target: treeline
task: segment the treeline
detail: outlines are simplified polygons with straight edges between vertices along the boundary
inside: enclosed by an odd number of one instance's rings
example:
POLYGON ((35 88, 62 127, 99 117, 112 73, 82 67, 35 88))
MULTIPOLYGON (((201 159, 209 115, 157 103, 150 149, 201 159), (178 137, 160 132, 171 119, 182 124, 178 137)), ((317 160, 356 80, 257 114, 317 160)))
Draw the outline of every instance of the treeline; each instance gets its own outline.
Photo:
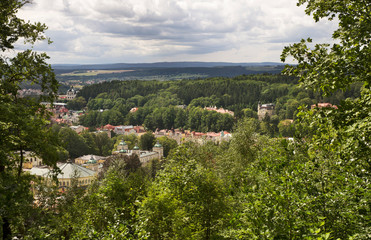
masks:
MULTIPOLYGON (((257 75, 243 75, 233 78, 217 77, 213 78, 192 80, 172 81, 114 81, 91 85, 83 88, 78 95, 85 98, 86 100, 97 97, 101 93, 108 93, 111 99, 122 98, 128 99, 137 95, 145 96, 151 94, 158 94, 160 90, 166 90, 171 93, 180 95, 178 96, 183 102, 183 104, 189 104, 192 99, 200 97, 208 97, 215 94, 219 98, 226 94, 231 95, 231 104, 251 104, 254 100, 258 99, 262 101, 269 101, 269 96, 260 96, 260 91, 262 87, 273 83, 288 84, 293 84, 297 83, 297 79, 282 75, 259 74, 257 75)), ((226 102, 225 106, 230 104, 226 102)))
POLYGON ((332 96, 323 97, 321 93, 303 89, 298 87, 296 78, 281 75, 259 74, 257 75, 243 75, 232 78, 221 77, 205 79, 173 81, 114 81, 86 86, 79 92, 79 96, 76 100, 69 102, 69 106, 85 107, 85 100, 88 111, 86 115, 81 117, 80 122, 83 126, 95 127, 107 124, 118 125, 126 124, 135 125, 145 125, 149 130, 162 129, 180 128, 206 132, 211 131, 232 130, 232 127, 237 120, 246 117, 257 118, 257 103, 276 103, 276 115, 266 120, 262 127, 263 132, 273 136, 280 133, 284 135, 293 135, 287 133, 287 119, 295 119, 298 107, 303 105, 309 108, 313 104, 320 102, 329 102, 336 105, 348 97, 354 98, 359 96, 360 84, 355 83, 346 91, 337 91, 332 96), (234 111, 234 116, 201 110, 208 106, 214 106, 234 111), (139 109, 135 112, 129 112, 134 107, 139 109), (285 130, 280 131, 279 126, 285 130))

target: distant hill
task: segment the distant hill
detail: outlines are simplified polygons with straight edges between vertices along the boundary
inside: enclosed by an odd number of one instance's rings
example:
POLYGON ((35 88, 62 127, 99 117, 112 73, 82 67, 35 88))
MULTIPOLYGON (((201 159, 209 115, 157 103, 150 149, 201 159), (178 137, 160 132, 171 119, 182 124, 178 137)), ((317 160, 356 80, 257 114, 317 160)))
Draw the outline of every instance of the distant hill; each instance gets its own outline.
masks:
POLYGON ((76 64, 55 64, 51 66, 56 70, 109 70, 126 69, 149 68, 173 68, 206 67, 215 67, 240 66, 244 67, 251 66, 269 66, 284 65, 281 63, 270 62, 244 63, 217 62, 158 62, 154 63, 123 63, 101 64, 96 64, 82 65, 76 64))
POLYGON ((68 84, 78 84, 85 85, 104 81, 119 80, 123 81, 128 80, 174 80, 191 79, 217 77, 233 77, 241 75, 260 74, 278 74, 284 69, 284 64, 271 62, 253 63, 239 63, 217 62, 160 62, 156 63, 125 63, 103 64, 84 65, 66 64, 60 64, 52 65, 59 81, 68 84))

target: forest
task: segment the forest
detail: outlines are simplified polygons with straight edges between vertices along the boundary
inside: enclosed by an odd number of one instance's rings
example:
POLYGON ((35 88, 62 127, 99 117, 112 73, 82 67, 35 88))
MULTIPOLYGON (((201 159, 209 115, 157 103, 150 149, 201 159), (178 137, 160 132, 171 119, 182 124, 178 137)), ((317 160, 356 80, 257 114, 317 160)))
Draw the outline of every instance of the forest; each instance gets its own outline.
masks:
POLYGON ((87 114, 80 118, 80 124, 89 127, 103 126, 107 124, 118 125, 144 125, 148 130, 165 129, 186 129, 203 132, 219 132, 223 130, 231 131, 236 122, 244 118, 258 118, 257 111, 258 103, 274 103, 276 114, 270 118, 264 119, 259 130, 270 136, 292 136, 293 131, 288 131, 287 119, 295 119, 298 112, 298 107, 303 106, 309 109, 314 103, 327 102, 337 105, 342 101, 348 98, 353 99, 359 97, 362 83, 354 83, 345 91, 339 90, 330 96, 324 96, 319 92, 298 87, 298 78, 275 74, 259 74, 257 75, 243 75, 232 78, 225 77, 175 81, 114 81, 86 86, 79 92, 75 100, 68 102, 68 108, 78 110, 87 107, 87 114), (204 108, 213 106, 234 111, 234 116, 204 110, 204 108), (132 114, 130 110, 135 107, 139 109, 132 114))
MULTIPOLYGON (((371 33, 370 2, 359 0, 299 0, 298 5, 304 5, 306 14, 313 16, 315 21, 322 19, 337 20, 338 28, 333 32, 334 44, 313 44, 310 38, 285 47, 280 58, 284 62, 292 56, 298 65, 287 65, 281 75, 260 75, 173 81, 143 81, 109 82, 83 88, 74 104, 78 107, 88 106, 88 115, 98 114, 88 126, 97 126, 113 120, 103 118, 106 112, 116 113, 120 121, 148 125, 150 129, 161 123, 163 127, 183 127, 206 132, 220 127, 202 123, 192 126, 192 114, 201 116, 204 106, 211 104, 235 111, 236 115, 230 128, 233 133, 232 140, 218 143, 208 142, 202 145, 190 142, 178 145, 168 142, 168 151, 165 158, 142 165, 137 155, 127 156, 114 155, 107 159, 95 181, 86 188, 80 188, 76 180, 64 194, 58 191, 57 177, 47 180, 22 172, 23 150, 33 151, 57 174, 59 170, 56 163, 62 154, 77 155, 75 146, 105 154, 121 139, 117 138, 108 145, 99 144, 105 137, 87 132, 78 136, 82 142, 74 142, 72 132, 50 123, 50 113, 41 102, 52 102, 57 98, 58 82, 45 54, 33 51, 32 47, 37 41, 48 41, 44 33, 47 28, 45 24, 25 22, 15 14, 29 1, 23 0, 0 1, 0 50, 0 237, 4 239, 290 239, 322 240, 327 239, 371 239, 371 199, 370 182, 371 128, 370 39, 371 33), (278 114, 276 120, 294 119, 295 128, 290 139, 282 137, 282 133, 262 131, 262 121, 271 124, 274 119, 256 120, 255 109, 257 102, 276 102, 278 114), (38 98, 19 98, 17 92, 25 80, 41 87, 43 94, 38 98), (14 52, 14 57, 4 54, 13 48, 20 38, 31 47, 27 50, 14 52), (335 103, 338 108, 320 108, 308 109, 307 105, 323 101, 335 103), (143 113, 126 114, 133 107, 139 107, 143 113), (188 105, 184 112, 175 107, 182 104, 188 105), (70 151, 64 152, 69 145, 70 151)), ((127 135, 125 141, 145 145, 155 143, 153 138, 136 139, 127 135)), ((161 139, 166 146, 167 140, 161 139)))

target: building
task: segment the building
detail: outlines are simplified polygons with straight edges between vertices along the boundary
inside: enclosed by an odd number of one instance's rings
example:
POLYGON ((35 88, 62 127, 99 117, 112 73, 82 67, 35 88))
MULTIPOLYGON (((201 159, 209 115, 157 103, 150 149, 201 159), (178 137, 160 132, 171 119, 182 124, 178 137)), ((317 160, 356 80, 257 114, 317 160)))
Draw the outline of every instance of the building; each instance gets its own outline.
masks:
POLYGON ((140 149, 137 145, 133 147, 132 151, 128 149, 128 145, 123 141, 121 141, 117 147, 117 151, 113 152, 114 155, 119 155, 117 154, 131 156, 132 154, 136 154, 139 158, 141 163, 144 164, 148 163, 150 160, 157 159, 161 159, 163 156, 163 146, 159 143, 157 142, 154 147, 152 151, 148 151, 140 150, 140 149))
POLYGON ((158 154, 158 157, 159 159, 162 158, 163 154, 163 147, 157 140, 157 142, 154 146, 152 150, 158 154))
POLYGON ((42 159, 37 156, 34 152, 28 151, 23 151, 23 156, 24 158, 22 167, 25 169, 30 169, 34 167, 41 166, 43 164, 42 159))
POLYGON ((70 126, 71 129, 75 131, 75 132, 79 134, 83 131, 87 129, 83 126, 81 125, 77 125, 79 126, 70 126))
POLYGON ((100 164, 101 165, 96 159, 95 160, 92 154, 91 157, 85 164, 82 165, 82 166, 95 172, 98 172, 100 168, 100 164))
POLYGON ((76 91, 73 87, 72 85, 71 87, 68 91, 67 89, 66 98, 68 100, 73 100, 76 96, 78 91, 76 91))
POLYGON ((92 159, 97 161, 99 163, 103 163, 105 161, 106 157, 94 155, 90 154, 91 155, 86 155, 76 158, 75 161, 76 164, 81 165, 86 164, 89 160, 91 161, 92 159))
POLYGON ((136 132, 134 128, 134 126, 130 125, 126 126, 115 126, 115 127, 113 131, 114 133, 119 134, 127 135, 132 134, 136 134, 136 132))
POLYGON ((259 103, 258 106, 258 119, 261 120, 262 120, 267 116, 271 117, 272 116, 275 114, 275 104, 272 103, 262 104, 259 103))
POLYGON ((138 111, 139 108, 137 107, 133 107, 132 109, 131 107, 130 113, 136 113, 134 112, 138 111))
POLYGON ((128 150, 128 146, 124 140, 122 140, 117 147, 118 152, 119 151, 124 150, 127 152, 128 150))
MULTIPOLYGON (((89 185, 94 180, 96 176, 96 172, 76 164, 72 163, 71 161, 67 161, 67 163, 61 163, 57 164, 57 165, 61 172, 57 176, 59 189, 63 192, 73 185, 74 181, 76 181, 77 186, 81 187, 85 187, 89 185)), ((34 167, 28 171, 31 174, 39 176, 44 178, 47 180, 51 180, 53 176, 53 171, 47 167, 41 167, 34 167)))
POLYGON ((218 108, 215 106, 213 107, 205 107, 204 110, 211 111, 215 111, 222 114, 228 114, 232 116, 234 116, 234 112, 223 108, 218 108))
POLYGON ((331 108, 338 109, 338 108, 337 106, 330 103, 317 103, 319 104, 315 104, 311 105, 311 109, 320 108, 331 108))
POLYGON ((96 174, 96 172, 68 161, 68 162, 58 166, 60 168, 61 172, 61 173, 57 175, 58 180, 59 184, 59 188, 63 191, 65 191, 68 187, 72 186, 74 180, 76 181, 77 185, 77 186, 84 187, 88 186, 95 178, 96 174))

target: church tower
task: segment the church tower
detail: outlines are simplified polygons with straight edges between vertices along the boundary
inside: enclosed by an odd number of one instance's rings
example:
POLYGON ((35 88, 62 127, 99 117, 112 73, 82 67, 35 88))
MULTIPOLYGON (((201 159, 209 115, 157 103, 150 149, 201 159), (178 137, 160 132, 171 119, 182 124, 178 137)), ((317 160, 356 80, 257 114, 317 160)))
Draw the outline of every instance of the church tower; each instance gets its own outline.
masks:
POLYGON ((158 142, 154 145, 153 150, 153 151, 158 153, 159 158, 160 160, 163 156, 163 146, 157 141, 158 142))

